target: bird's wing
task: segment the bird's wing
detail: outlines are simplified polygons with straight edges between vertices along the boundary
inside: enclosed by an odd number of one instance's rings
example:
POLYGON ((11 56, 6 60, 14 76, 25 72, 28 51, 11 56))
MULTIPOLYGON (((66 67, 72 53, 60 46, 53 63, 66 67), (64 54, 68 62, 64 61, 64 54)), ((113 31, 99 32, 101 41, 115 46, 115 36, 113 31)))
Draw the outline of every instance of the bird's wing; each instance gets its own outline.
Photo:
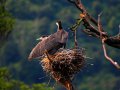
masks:
POLYGON ((31 59, 40 57, 44 54, 45 50, 49 51, 54 48, 59 44, 59 41, 58 43, 56 39, 53 34, 52 36, 51 34, 51 36, 47 38, 47 39, 40 42, 33 48, 28 58, 31 60, 31 59))

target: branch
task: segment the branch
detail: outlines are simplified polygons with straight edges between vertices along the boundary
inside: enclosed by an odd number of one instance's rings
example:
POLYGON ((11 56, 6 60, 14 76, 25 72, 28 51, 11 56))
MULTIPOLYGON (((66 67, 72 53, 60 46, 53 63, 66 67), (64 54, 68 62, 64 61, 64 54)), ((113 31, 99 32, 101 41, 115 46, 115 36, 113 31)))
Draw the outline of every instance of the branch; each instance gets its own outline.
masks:
MULTIPOLYGON (((83 31, 89 35, 94 36, 98 38, 100 38, 100 33, 93 25, 89 23, 89 20, 85 17, 82 16, 84 15, 80 14, 80 18, 84 18, 82 20, 83 21, 83 25, 86 29, 83 31)), ((106 38, 109 36, 104 32, 102 32, 102 36, 106 38)))
MULTIPOLYGON (((83 17, 81 17, 81 15, 79 16, 82 18, 83 18, 83 25, 86 29, 84 31, 85 33, 91 36, 93 36, 99 38, 100 38, 100 34, 99 30, 97 30, 92 24, 91 25, 89 21, 91 21, 94 25, 98 27, 98 23, 97 20, 94 19, 87 11, 81 1, 82 0, 68 0, 69 2, 73 4, 81 11, 83 15, 82 16, 85 16, 83 17)), ((110 37, 109 36, 106 32, 105 33, 102 27, 101 28, 101 32, 103 37, 107 39, 104 41, 107 45, 120 49, 120 36, 119 34, 119 38, 114 37, 116 36, 110 37)))
POLYGON ((105 58, 111 62, 117 69, 120 69, 120 67, 118 63, 116 62, 111 58, 107 55, 107 53, 104 41, 107 40, 103 37, 102 36, 102 32, 101 34, 102 30, 102 26, 100 22, 100 18, 101 14, 99 14, 98 17, 98 29, 100 33, 100 37, 102 44, 102 46, 104 53, 105 58))
POLYGON ((71 0, 73 1, 69 0, 68 1, 76 6, 82 13, 86 15, 87 18, 97 26, 97 20, 96 20, 89 14, 84 6, 81 1, 82 0, 73 0, 75 1, 71 0))
POLYGON ((76 23, 69 28, 72 32, 73 30, 74 36, 74 44, 75 48, 78 48, 78 46, 76 34, 77 30, 80 25, 82 21, 82 19, 77 19, 76 23))
POLYGON ((76 34, 77 29, 76 31, 75 29, 74 34, 74 42, 75 50, 78 46, 76 34))
POLYGON ((99 38, 100 38, 100 33, 103 35, 101 36, 107 39, 104 41, 107 45, 114 47, 115 48, 116 48, 120 49, 120 32, 119 34, 115 36, 109 37, 109 35, 107 35, 107 33, 103 31, 103 29, 101 26, 101 32, 95 28, 94 27, 93 25, 89 23, 88 19, 84 17, 81 17, 82 16, 84 15, 80 15, 81 18, 84 18, 82 19, 83 21, 83 26, 87 29, 83 30, 86 34, 87 34, 91 36, 93 36, 99 38))
MULTIPOLYGON (((120 49, 120 39, 118 39, 117 36, 113 36, 108 38, 105 40, 105 42, 106 44, 113 47, 120 49)), ((120 36, 118 37, 120 38, 120 36)))
MULTIPOLYGON (((86 27, 86 29, 90 29, 90 31, 92 31, 94 33, 94 36, 96 34, 96 37, 98 37, 100 35, 99 31, 96 30, 88 21, 90 20, 93 24, 97 26, 98 25, 97 20, 94 19, 87 11, 82 3, 81 0, 68 0, 70 3, 74 4, 82 12, 82 14, 84 14, 84 19, 83 19, 84 24, 83 24, 86 27), (86 23, 88 24, 86 25, 86 23), (87 26, 87 25, 89 25, 87 26)), ((104 32, 103 35, 105 36, 107 36, 107 35, 104 35, 104 34, 106 34, 102 28, 103 33, 104 32)), ((91 33, 92 34, 92 33, 91 33)), ((93 35, 92 36, 93 36, 93 35)))

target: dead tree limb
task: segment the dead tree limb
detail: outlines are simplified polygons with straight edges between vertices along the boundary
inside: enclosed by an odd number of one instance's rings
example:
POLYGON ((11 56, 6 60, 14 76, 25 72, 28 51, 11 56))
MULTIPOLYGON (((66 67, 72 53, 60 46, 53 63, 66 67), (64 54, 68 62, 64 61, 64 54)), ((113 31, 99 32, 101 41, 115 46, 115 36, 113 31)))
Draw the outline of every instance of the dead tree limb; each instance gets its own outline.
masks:
POLYGON ((100 20, 101 13, 100 15, 99 13, 98 18, 98 29, 100 33, 100 37, 102 44, 102 46, 104 53, 105 58, 111 62, 117 69, 120 69, 120 65, 107 55, 107 53, 105 44, 104 40, 105 42, 106 38, 102 37, 102 26, 100 20))
POLYGON ((97 22, 87 11, 81 1, 82 0, 68 0, 69 2, 73 4, 84 14, 88 17, 91 22, 93 22, 97 27, 97 22))
MULTIPOLYGON (((91 24, 90 24, 88 19, 84 17, 80 17, 83 18, 83 26, 87 29, 83 30, 83 31, 89 35, 99 38, 100 38, 100 32, 91 24)), ((104 37, 108 37, 108 35, 106 33, 102 32, 102 36, 104 37)), ((81 16, 81 15, 80 14, 80 16, 81 16)))
MULTIPOLYGON (((90 36, 94 36, 95 37, 100 38, 100 34, 99 30, 97 30, 92 24, 91 25, 89 21, 90 21, 97 27, 98 27, 98 23, 97 20, 92 17, 87 11, 81 1, 82 0, 69 0, 67 1, 73 4, 80 10, 83 15, 81 15, 85 17, 81 17, 81 16, 80 14, 80 18, 84 18, 81 20, 83 21, 83 25, 86 29, 83 31, 90 36)), ((120 49, 120 34, 115 36, 110 37, 103 29, 102 27, 101 29, 102 33, 101 31, 103 37, 106 38, 104 42, 108 45, 112 47, 114 47, 120 49)))
MULTIPOLYGON (((90 34, 88 31, 83 31, 86 32, 90 35, 93 36, 94 36, 94 34, 97 38, 98 36, 99 35, 100 35, 99 31, 94 28, 89 22, 89 20, 95 25, 97 26, 98 25, 97 20, 94 19, 87 11, 81 1, 82 0, 68 0, 68 1, 76 6, 82 13, 84 15, 83 20, 83 24, 87 30, 89 29, 90 30, 90 34), (92 34, 93 32, 93 35, 92 34), (95 35, 95 34, 96 34, 96 35, 95 35)), ((103 33, 104 36, 108 36, 106 34, 106 33, 103 33), (104 35, 104 34, 105 34, 106 35, 104 35)), ((103 28, 102 31, 104 32, 103 28)), ((81 15, 80 14, 80 16, 81 16, 81 15)))

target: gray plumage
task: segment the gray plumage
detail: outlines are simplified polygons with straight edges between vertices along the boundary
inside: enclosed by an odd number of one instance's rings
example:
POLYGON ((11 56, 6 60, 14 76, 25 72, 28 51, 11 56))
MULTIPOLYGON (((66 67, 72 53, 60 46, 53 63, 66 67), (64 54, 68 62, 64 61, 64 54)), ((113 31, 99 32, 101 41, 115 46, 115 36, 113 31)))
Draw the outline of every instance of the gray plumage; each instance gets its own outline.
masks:
POLYGON ((34 58, 40 58, 45 52, 45 50, 47 50, 49 54, 53 55, 55 53, 59 50, 58 49, 62 48, 64 46, 65 47, 68 37, 68 32, 66 32, 66 31, 62 29, 61 22, 59 22, 61 21, 57 22, 58 28, 57 32, 48 36, 43 38, 33 49, 30 54, 28 58, 29 58, 29 60, 33 59, 34 58))

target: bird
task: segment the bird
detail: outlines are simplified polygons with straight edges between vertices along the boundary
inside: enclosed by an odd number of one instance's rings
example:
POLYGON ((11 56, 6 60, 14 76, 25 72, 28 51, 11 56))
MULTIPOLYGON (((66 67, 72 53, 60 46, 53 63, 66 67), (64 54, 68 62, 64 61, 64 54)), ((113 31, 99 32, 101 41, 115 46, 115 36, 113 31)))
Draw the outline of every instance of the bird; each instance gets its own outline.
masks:
POLYGON ((28 59, 31 60, 37 58, 41 58, 45 53, 46 50, 48 53, 48 54, 53 55, 61 48, 63 47, 64 49, 66 46, 66 45, 68 38, 68 32, 64 30, 63 31, 62 22, 60 20, 56 22, 56 24, 58 28, 57 27, 57 32, 56 32, 52 34, 47 36, 43 36, 39 38, 40 42, 33 48, 29 55, 28 59))

